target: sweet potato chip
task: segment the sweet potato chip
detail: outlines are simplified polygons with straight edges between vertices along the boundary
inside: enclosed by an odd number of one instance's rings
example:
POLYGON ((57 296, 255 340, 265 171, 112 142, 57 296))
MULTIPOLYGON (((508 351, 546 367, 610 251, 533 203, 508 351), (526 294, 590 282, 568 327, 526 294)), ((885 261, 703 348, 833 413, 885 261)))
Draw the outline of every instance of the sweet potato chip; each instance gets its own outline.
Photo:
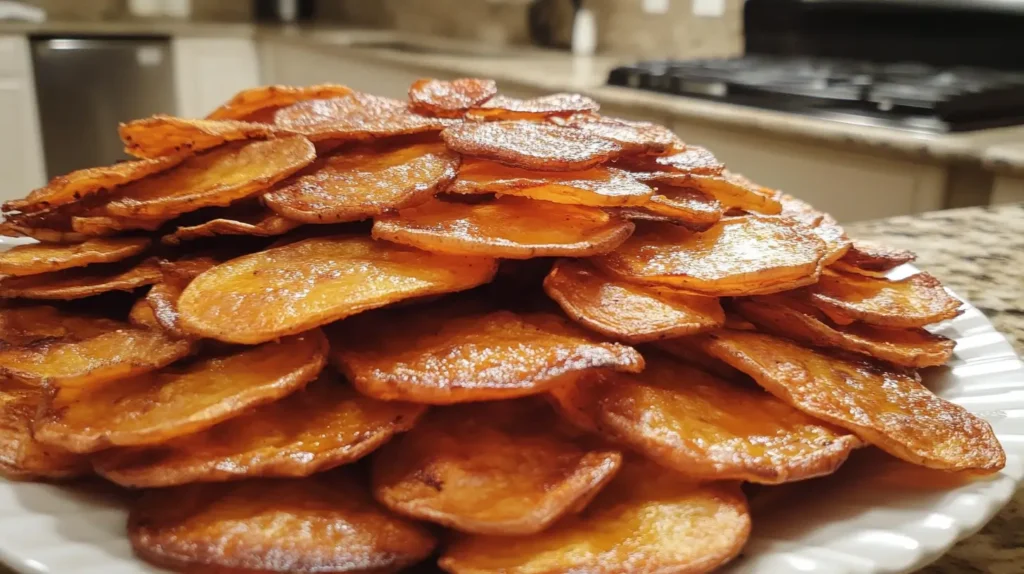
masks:
POLYGON ((702 192, 694 189, 669 186, 659 186, 657 193, 650 198, 648 202, 640 206, 619 209, 615 212, 620 216, 631 220, 670 223, 698 231, 706 230, 721 220, 724 213, 722 206, 717 200, 702 192))
POLYGON ((301 136, 233 143, 190 158, 173 170, 122 187, 118 198, 107 204, 106 211, 113 216, 149 219, 168 219, 172 216, 210 206, 224 206, 259 193, 304 167, 316 159, 313 145, 301 136))
POLYGON ((885 327, 904 328, 920 327, 955 317, 960 313, 960 301, 948 293, 937 279, 926 273, 921 273, 899 280, 891 280, 827 270, 822 274, 819 282, 807 289, 809 300, 838 324, 847 324, 854 320, 885 327))
POLYGON ((119 134, 125 145, 125 153, 141 158, 157 158, 191 152, 196 153, 233 141, 266 138, 275 134, 275 129, 267 125, 234 121, 187 119, 164 115, 156 115, 149 118, 137 120, 119 126, 119 134))
POLYGON ((99 335, 123 326, 120 322, 107 318, 67 313, 47 305, 36 305, 32 306, 0 308, 0 349, 29 346, 41 341, 59 339, 71 339, 80 340, 99 335))
POLYGON ((9 219, 0 223, 0 236, 9 237, 27 237, 48 243, 79 243, 88 240, 90 236, 70 229, 70 219, 66 225, 58 228, 52 228, 23 224, 9 219))
POLYGON ((405 244, 429 251, 457 255, 473 255, 514 259, 554 256, 582 257, 606 253, 616 248, 629 237, 634 227, 632 223, 614 217, 599 208, 555 203, 507 196, 486 203, 472 204, 435 200, 421 206, 405 210, 394 216, 384 216, 375 220, 372 232, 374 238, 405 244))
POLYGON ((576 128, 600 137, 614 141, 622 146, 624 153, 637 154, 662 154, 671 150, 674 146, 679 144, 678 138, 666 127, 648 122, 631 121, 584 113, 571 116, 567 118, 552 118, 551 122, 561 125, 576 128))
POLYGON ((161 242, 165 245, 178 245, 184 242, 205 238, 226 235, 271 236, 281 235, 300 226, 300 222, 287 219, 265 208, 239 214, 236 216, 215 218, 196 225, 178 227, 174 232, 161 238, 161 242))
POLYGON ((603 434, 660 464, 694 478, 706 480, 741 480, 759 483, 776 484, 821 476, 834 472, 861 443, 854 435, 816 420, 759 389, 723 380, 657 353, 646 354, 647 363, 644 372, 635 375, 607 372, 586 374, 577 379, 576 407, 589 415, 603 434))
POLYGON ((582 171, 562 172, 540 172, 511 167, 495 162, 480 160, 467 160, 460 169, 458 178, 446 191, 450 193, 467 194, 479 194, 492 193, 512 195, 566 204, 608 207, 645 204, 654 192, 650 187, 634 178, 627 172, 615 168, 597 167, 582 171))
POLYGON ((596 136, 581 130, 549 124, 521 121, 500 121, 496 122, 468 122, 447 128, 440 134, 449 148, 467 156, 489 160, 520 168, 544 171, 566 171, 583 170, 602 164, 621 152, 621 144, 596 136))
POLYGON ((0 297, 61 300, 68 300, 88 297, 111 291, 130 291, 159 281, 161 276, 155 259, 148 259, 138 263, 120 263, 69 269, 54 272, 22 277, 12 277, 0 279, 0 297))
POLYGON ((35 440, 32 435, 31 426, 38 410, 45 400, 45 392, 41 389, 30 388, 18 389, 0 389, 0 477, 19 480, 65 479, 87 474, 89 470, 88 461, 82 456, 70 453, 61 449, 44 445, 35 440))
POLYGON ((150 239, 141 237, 119 237, 121 238, 94 239, 78 244, 63 245, 41 244, 18 245, 0 253, 0 275, 11 276, 25 276, 51 272, 98 263, 106 263, 119 261, 140 253, 150 245, 150 239))
POLYGON ((278 213, 293 220, 309 223, 329 223, 361 220, 421 204, 431 199, 437 191, 443 190, 456 176, 461 158, 440 143, 414 145, 388 150, 369 149, 356 152, 348 151, 321 159, 308 169, 269 192, 263 198, 268 207, 278 213))
POLYGON ((725 219, 704 232, 696 233, 679 227, 660 224, 649 224, 641 227, 614 252, 592 259, 597 266, 617 276, 632 281, 665 285, 714 296, 738 296, 782 291, 816 282, 820 273, 819 261, 824 255, 824 244, 806 229, 786 219, 751 215, 744 217, 725 219))
POLYGON ((320 84, 302 87, 279 85, 270 85, 244 90, 238 93, 227 102, 211 112, 205 119, 210 120, 228 120, 253 121, 254 116, 263 117, 268 110, 274 110, 294 104, 301 101, 316 99, 326 99, 348 95, 353 91, 346 86, 335 84, 320 84))
MULTIPOLYGON (((693 336, 673 339, 668 339, 657 342, 654 346, 668 354, 677 360, 722 379, 733 382, 748 385, 754 384, 748 375, 704 351, 693 336)), ((733 323, 733 316, 726 316, 726 323, 733 323)))
POLYGON ((320 331, 311 332, 239 351, 231 355, 210 358, 100 385, 60 393, 52 400, 35 424, 35 435, 40 441, 76 452, 91 452, 114 446, 145 446, 163 443, 174 438, 202 431, 257 406, 275 401, 297 390, 316 377, 325 364, 327 342, 320 331))
POLYGON ((157 319, 152 308, 145 298, 139 298, 132 306, 130 310, 128 319, 130 324, 138 327, 154 329, 158 329, 163 328, 157 319))
POLYGON ((846 236, 844 229, 830 215, 825 214, 820 222, 812 228, 812 232, 822 240, 826 246, 826 254, 822 261, 822 266, 828 266, 833 264, 845 255, 851 247, 851 240, 846 236))
POLYGON ((973 415, 960 406, 939 398, 920 383, 916 375, 867 361, 836 358, 772 336, 749 332, 726 330, 705 336, 702 345, 706 351, 748 374, 772 394, 810 415, 850 431, 892 455, 912 463, 943 470, 972 470, 982 472, 995 472, 1005 465, 1005 455, 988 422, 973 415))
POLYGON ((676 142, 672 150, 673 154, 658 156, 627 156, 619 161, 645 179, 659 179, 668 184, 683 186, 687 176, 720 176, 726 168, 708 149, 697 146, 689 146, 676 142))
POLYGON ((606 574, 624 572, 667 573, 695 573, 715 570, 738 554, 746 541, 750 530, 750 518, 745 499, 737 483, 723 482, 700 484, 649 462, 634 458, 626 461, 618 474, 580 515, 567 517, 545 532, 523 537, 489 536, 469 536, 456 540, 447 548, 439 562, 443 569, 454 574, 549 574, 557 572, 582 572, 606 574))
POLYGON ((710 175, 698 173, 684 173, 662 172, 639 173, 634 175, 639 179, 657 184, 694 189, 714 198, 726 208, 732 208, 754 213, 773 215, 779 214, 782 210, 782 206, 769 190, 752 182, 739 174, 725 171, 717 175, 710 175))
POLYGON ((850 249, 837 261, 833 265, 834 269, 845 272, 871 276, 881 276, 901 265, 912 262, 916 259, 916 255, 911 251, 891 248, 869 241, 856 240, 852 242, 850 249))
POLYGON ((191 343, 173 338, 160 331, 136 328, 121 325, 115 330, 85 338, 74 336, 41 340, 26 346, 0 349, 0 376, 8 377, 30 385, 63 387, 95 386, 107 382, 156 370, 188 355, 192 350, 191 343))
POLYGON ((424 527, 389 514, 373 502, 365 488, 351 472, 338 471, 303 479, 285 480, 257 480, 223 484, 201 484, 148 491, 132 505, 127 531, 134 551, 144 559, 159 566, 190 572, 303 573, 334 572, 375 574, 398 571, 427 557, 437 541, 424 527))
POLYGON ((108 215, 85 215, 71 217, 71 226, 74 231, 88 238, 99 237, 106 237, 118 234, 123 231, 143 230, 148 231, 153 231, 159 228, 174 216, 167 216, 166 218, 150 219, 115 217, 108 215))
POLYGON ((726 319, 718 299, 674 291, 669 288, 645 286, 628 283, 601 273, 586 262, 562 258, 554 266, 544 281, 545 290, 571 318, 583 325, 606 336, 631 343, 638 343, 683 336, 721 327, 726 319))
POLYGON ((3 211, 35 212, 75 202, 105 190, 110 190, 168 169, 186 160, 187 154, 177 155, 148 160, 129 161, 107 166, 84 169, 53 178, 47 185, 31 192, 26 198, 8 201, 3 204, 3 211))
POLYGON ((596 369, 638 371, 643 368, 642 357, 632 348, 616 343, 603 342, 559 316, 547 313, 516 314, 508 311, 487 312, 461 309, 453 305, 401 310, 400 315, 381 312, 354 317, 341 324, 332 333, 332 360, 358 390, 367 395, 385 400, 408 400, 420 403, 435 404, 504 399, 541 393, 579 372, 596 369))
POLYGON ((498 267, 493 259, 462 257, 433 254, 364 237, 330 236, 299 241, 238 258, 213 268, 189 284, 177 303, 183 328, 192 334, 238 343, 253 344, 304 331, 364 311, 406 299, 464 290, 490 281, 498 267))
POLYGON ((180 327, 180 316, 177 305, 186 284, 179 284, 175 282, 165 282, 154 285, 146 295, 144 300, 152 315, 153 319, 160 328, 182 338, 187 338, 191 336, 180 327))
POLYGON ((488 120, 535 120, 553 116, 566 116, 582 112, 596 112, 600 106, 592 99, 578 94, 562 93, 557 93, 528 99, 520 99, 499 95, 494 96, 483 103, 468 110, 467 117, 488 120))
POLYGON ((288 131, 303 134, 312 141, 333 140, 356 141, 427 132, 439 132, 455 120, 424 116, 414 113, 406 102, 355 92, 346 96, 327 99, 303 101, 277 111, 275 115, 275 125, 288 131))
POLYGON ((99 474, 123 486, 148 488, 172 486, 196 482, 216 482, 258 477, 302 477, 352 462, 372 452, 397 434, 411 428, 427 407, 408 403, 379 401, 356 393, 352 387, 333 376, 322 376, 319 380, 279 401, 256 409, 197 434, 185 436, 154 447, 119 449, 99 454, 94 465, 99 474))
POLYGON ((373 487, 375 498, 395 512, 417 519, 435 522, 460 531, 479 534, 522 535, 537 533, 588 501, 613 477, 621 462, 621 453, 608 449, 589 448, 575 436, 579 432, 565 427, 548 405, 531 399, 454 406, 432 411, 421 424, 384 447, 374 458, 373 487))
POLYGON ((901 366, 916 368, 944 365, 952 355, 955 344, 953 340, 930 333, 923 329, 900 329, 880 327, 859 323, 836 325, 817 309, 786 297, 768 296, 745 300, 735 300, 734 305, 735 309, 765 332, 789 338, 804 344, 842 349, 876 358, 901 366))
POLYGON ((461 78, 449 81, 433 79, 421 79, 414 82, 409 90, 409 100, 414 110, 423 114, 443 117, 461 117, 469 109, 480 105, 492 98, 497 92, 496 83, 492 80, 472 78, 461 78))

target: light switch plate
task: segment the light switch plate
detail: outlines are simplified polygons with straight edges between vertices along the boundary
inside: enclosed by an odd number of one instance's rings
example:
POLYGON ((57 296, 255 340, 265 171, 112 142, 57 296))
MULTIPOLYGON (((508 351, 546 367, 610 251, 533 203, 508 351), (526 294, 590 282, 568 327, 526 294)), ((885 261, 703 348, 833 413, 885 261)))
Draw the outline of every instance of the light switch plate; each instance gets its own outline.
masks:
POLYGON ((694 16, 703 17, 713 17, 715 18, 724 16, 726 6, 724 0, 692 0, 692 12, 694 16))
POLYGON ((643 0, 642 5, 643 11, 648 14, 664 14, 668 12, 669 6, 669 0, 643 0))

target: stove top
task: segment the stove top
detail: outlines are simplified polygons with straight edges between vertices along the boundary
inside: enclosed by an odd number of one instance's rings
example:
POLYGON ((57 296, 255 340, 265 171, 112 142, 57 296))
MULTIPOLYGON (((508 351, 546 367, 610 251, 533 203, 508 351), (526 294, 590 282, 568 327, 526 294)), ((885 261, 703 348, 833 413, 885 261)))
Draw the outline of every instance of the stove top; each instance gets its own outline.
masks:
POLYGON ((965 67, 944 68, 914 63, 879 63, 835 59, 789 56, 748 55, 740 58, 684 61, 649 61, 614 69, 609 75, 608 84, 816 116, 839 121, 935 133, 973 130, 999 126, 1024 124, 1024 73, 965 67))

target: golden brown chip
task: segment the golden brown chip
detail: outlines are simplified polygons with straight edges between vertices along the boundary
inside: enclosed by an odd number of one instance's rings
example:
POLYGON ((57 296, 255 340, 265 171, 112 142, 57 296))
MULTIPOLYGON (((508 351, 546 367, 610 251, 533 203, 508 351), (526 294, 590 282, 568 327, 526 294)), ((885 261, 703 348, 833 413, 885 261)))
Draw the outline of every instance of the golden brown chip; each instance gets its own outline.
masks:
POLYGON ((497 268, 495 260, 434 254, 363 237, 333 236, 303 240, 238 258, 211 269, 188 285, 177 304, 183 329, 196 335, 245 344, 253 344, 300 332, 364 311, 406 299, 464 290, 489 282, 497 268))
POLYGON ((154 285, 146 295, 144 300, 151 313, 153 319, 160 328, 181 338, 187 338, 191 336, 181 328, 177 304, 186 285, 175 282, 165 282, 154 285))
POLYGON ((639 154, 661 154, 669 151, 679 143, 675 135, 667 127, 647 122, 633 121, 604 117, 594 114, 574 114, 568 118, 551 118, 554 123, 579 129, 600 137, 614 141, 622 146, 624 153, 639 154))
POLYGON ((0 252, 0 275, 11 276, 25 276, 51 272, 98 263, 106 263, 119 261, 140 253, 150 245, 150 239, 141 237, 122 237, 105 239, 92 239, 82 243, 66 245, 38 244, 21 245, 13 247, 6 251, 0 252))
MULTIPOLYGON (((705 352, 697 342, 695 337, 682 337, 684 338, 668 339, 657 342, 654 346, 670 355, 677 360, 720 378, 733 382, 749 385, 753 383, 749 376, 725 362, 705 352)), ((733 316, 726 316, 726 323, 732 323, 733 316)))
POLYGON ((837 270, 852 273, 873 276, 881 276, 899 266, 913 261, 917 258, 913 252, 906 250, 891 248, 869 241, 855 240, 850 248, 833 266, 837 270))
POLYGON ((275 115, 275 125, 286 130, 307 136, 311 141, 334 140, 354 141, 428 132, 438 132, 452 124, 453 120, 419 115, 411 111, 407 103, 392 99, 354 92, 346 96, 327 99, 303 101, 277 111, 275 115))
POLYGON ((851 246, 851 241, 846 235, 844 230, 831 215, 824 214, 821 221, 817 225, 812 228, 813 233, 826 244, 826 254, 822 261, 822 266, 828 266, 833 264, 847 253, 851 246))
POLYGON ((735 300, 734 305, 736 310, 766 332, 792 339, 805 344, 842 349, 876 358, 901 366, 916 368, 944 365, 952 355, 956 342, 922 329, 900 329, 880 327, 859 323, 836 325, 815 308, 804 305, 787 297, 767 296, 746 300, 735 300))
POLYGON ((752 332, 727 330, 703 336, 702 345, 706 351, 748 374, 772 394, 810 415, 851 431, 894 456, 919 465, 946 470, 973 470, 981 472, 995 472, 1005 465, 1005 455, 989 424, 968 412, 962 407, 939 398, 920 383, 916 375, 868 361, 836 358, 798 345, 787 340, 752 332))
POLYGON ((642 180, 664 185, 694 189, 714 198, 725 207, 737 209, 748 212, 775 215, 782 211, 782 206, 770 191, 752 182, 739 174, 726 171, 718 175, 693 174, 689 173, 658 172, 635 174, 642 180))
POLYGON ((336 377, 322 375, 320 379, 280 401, 259 408, 196 434, 181 437, 153 447, 112 450, 98 455, 93 466, 100 475, 123 486, 148 488, 171 486, 196 482, 216 482, 258 477, 301 477, 350 463, 372 452, 397 434, 411 428, 427 407, 408 403, 379 401, 359 394, 336 377))
POLYGON ((118 234, 123 231, 139 230, 154 231, 160 227, 173 216, 156 219, 147 219, 116 217, 108 215, 85 215, 71 217, 71 226, 74 231, 89 238, 96 237, 106 237, 118 234))
POLYGON ((468 536, 455 540, 446 550, 439 562, 443 569, 454 574, 552 574, 556 572, 582 572, 608 574, 622 572, 669 573, 699 573, 713 571, 739 554, 750 532, 750 518, 745 499, 737 483, 721 482, 700 484, 647 461, 633 458, 626 461, 618 474, 580 515, 567 517, 548 530, 534 535, 512 538, 504 536, 468 536))
POLYGON ((593 135, 581 130, 549 124, 524 121, 500 121, 496 122, 467 122, 447 128, 440 134, 450 149, 467 156, 490 160, 520 168, 544 171, 570 171, 587 169, 606 162, 621 151, 621 146, 613 141, 593 135))
POLYGON ((155 259, 148 259, 138 263, 119 263, 78 268, 22 277, 12 277, 0 279, 0 297, 60 300, 68 300, 88 297, 111 291, 130 291, 140 287, 156 283, 161 277, 158 264, 155 259))
POLYGON ((125 153, 142 158, 156 158, 190 152, 195 153, 237 140, 262 139, 275 135, 275 129, 268 125, 226 120, 209 120, 187 119, 164 115, 156 115, 149 118, 137 120, 125 124, 121 124, 118 131, 122 140, 125 144, 125 153))
POLYGON ((586 262, 562 258, 554 266, 544 281, 544 289, 571 318, 585 326, 604 335, 631 343, 638 343, 683 336, 721 327, 726 319, 718 299, 674 291, 670 288, 635 285, 604 275, 586 262))
POLYGON ((920 327, 958 316, 961 302, 948 293, 937 279, 926 273, 921 273, 899 280, 891 280, 827 270, 822 274, 819 282, 807 289, 807 295, 812 304, 820 309, 838 324, 847 324, 854 320, 885 327, 904 328, 920 327))
POLYGON ((89 469, 88 461, 84 457, 70 453, 61 449, 44 445, 35 440, 32 435, 31 426, 38 410, 45 400, 45 392, 41 389, 30 388, 18 389, 0 389, 0 477, 19 480, 64 479, 87 474, 89 469))
POLYGON ((416 519, 432 521, 464 532, 501 535, 526 535, 544 530, 560 517, 579 509, 613 477, 621 462, 621 453, 607 449, 589 448, 575 436, 578 432, 566 428, 547 404, 530 399, 451 406, 432 411, 421 424, 384 447, 373 459, 373 489, 376 498, 393 511, 416 519))
POLYGON ((597 167, 582 171, 562 172, 540 172, 511 167, 495 162, 480 160, 468 160, 461 166, 458 178, 446 191, 450 193, 467 194, 479 194, 492 193, 513 195, 558 203, 607 207, 645 204, 654 192, 650 187, 634 178, 627 172, 615 168, 597 167))
POLYGON ((781 207, 779 215, 796 220, 809 227, 816 227, 823 219, 825 215, 806 202, 784 193, 777 193, 774 197, 781 207))
POLYGON ((139 327, 155 329, 163 328, 157 319, 152 308, 145 298, 139 298, 132 306, 130 310, 128 319, 130 324, 139 327))
POLYGON ((259 193, 311 163, 315 158, 314 146, 301 136, 276 139, 233 143, 190 158, 173 170, 122 187, 118 198, 107 204, 105 209, 110 215, 128 218, 163 219, 209 206, 224 206, 259 193))
POLYGON ((122 326, 120 322, 107 318, 73 314, 63 312, 54 307, 46 305, 0 308, 0 349, 28 346, 44 340, 65 339, 73 338, 79 340, 99 335, 116 329, 122 326))
POLYGON ((377 574, 397 571, 428 557, 436 544, 434 537, 424 527, 389 514, 373 502, 366 488, 351 471, 338 471, 303 479, 285 480, 258 480, 221 484, 201 484, 148 491, 132 505, 128 530, 133 549, 142 558, 159 566, 190 572, 302 573, 335 572, 377 574))
POLYGON ((714 296, 736 296, 777 292, 816 282, 820 273, 819 261, 824 255, 824 244, 806 229, 788 220, 775 217, 751 216, 725 219, 704 232, 696 233, 679 227, 662 224, 650 224, 642 226, 614 252, 592 259, 597 266, 612 274, 631 281, 665 285, 714 296))
POLYGON ((360 220, 414 206, 430 200, 437 191, 443 190, 456 176, 460 160, 458 155, 449 151, 440 143, 414 145, 390 150, 369 149, 357 152, 348 151, 319 160, 308 169, 269 192, 263 198, 269 208, 290 219, 309 223, 330 223, 360 220))
POLYGON ((75 336, 43 340, 24 346, 0 349, 0 376, 8 377, 30 385, 68 387, 91 386, 156 370, 190 354, 192 347, 190 343, 169 336, 160 331, 118 325, 116 330, 85 338, 75 336))
POLYGON ((9 237, 29 237, 45 243, 78 243, 88 240, 91 236, 71 230, 70 219, 67 224, 56 228, 51 228, 24 224, 8 219, 0 223, 0 236, 9 237))
POLYGON ((724 213, 722 206, 717 200, 702 192, 694 189, 669 186, 659 186, 656 194, 644 205, 620 209, 615 212, 621 216, 631 220, 669 223, 683 226, 690 230, 699 231, 706 230, 721 220, 724 213))
POLYGON ((254 116, 264 116, 267 110, 274 110, 294 104, 301 101, 316 99, 325 99, 347 95, 353 92, 346 86, 335 84, 320 84, 316 85, 298 87, 294 86, 270 85, 244 90, 238 93, 227 102, 211 112, 205 119, 210 120, 228 120, 253 121, 254 116))
POLYGON ((642 356, 631 347, 602 341, 557 315, 546 313, 517 314, 507 311, 482 312, 450 306, 403 309, 394 315, 384 312, 356 316, 341 324, 332 333, 332 360, 359 391, 382 400, 404 400, 432 404, 504 399, 541 393, 580 372, 604 368, 636 372, 643 368, 642 356))
POLYGON ((496 83, 492 80, 472 78, 461 78, 449 81, 433 79, 421 79, 414 82, 409 91, 409 99, 412 106, 416 111, 429 115, 444 117, 461 117, 469 109, 480 105, 492 98, 497 92, 496 83))
POLYGON ((187 158, 186 153, 155 159, 123 162, 110 166, 96 167, 75 171, 66 175, 55 177, 44 187, 35 190, 23 199, 13 200, 3 203, 3 211, 35 212, 75 202, 104 190, 110 190, 125 184, 171 168, 187 158))
POLYGON ((40 441, 76 452, 91 452, 114 446, 143 446, 163 443, 174 438, 202 431, 257 406, 275 401, 297 390, 316 377, 325 364, 327 341, 319 330, 238 351, 231 355, 210 358, 100 385, 58 393, 35 423, 35 435, 40 441))
POLYGON ((592 99, 578 94, 558 93, 527 99, 520 99, 499 95, 494 96, 483 103, 468 110, 466 117, 489 120, 534 120, 554 116, 565 116, 583 112, 596 112, 600 106, 592 99))
POLYGON ((628 166, 650 179, 661 179, 668 184, 683 186, 687 176, 720 176, 726 168, 708 149, 697 146, 682 145, 677 142, 673 147, 674 154, 660 156, 633 156, 621 160, 628 166))
POLYGON ((287 219, 265 208, 260 209, 226 217, 220 217, 195 225, 178 227, 174 232, 161 238, 161 243, 168 245, 179 245, 183 242, 204 238, 227 235, 275 236, 284 234, 300 226, 300 222, 287 219))
POLYGON ((555 203, 508 196, 484 203, 474 204, 435 200, 421 206, 405 210, 394 216, 383 216, 375 220, 372 232, 374 238, 408 245, 429 251, 457 255, 473 255, 514 259, 554 256, 569 256, 582 257, 606 253, 616 248, 629 237, 634 228, 633 223, 613 217, 599 208, 555 203))
POLYGON ((759 483, 776 484, 821 476, 834 472, 861 443, 854 435, 816 420, 757 388, 723 380, 656 353, 646 355, 646 369, 635 375, 608 372, 583 374, 575 383, 579 387, 573 394, 575 410, 585 413, 603 434, 657 462, 691 477, 706 480, 741 480, 759 483))

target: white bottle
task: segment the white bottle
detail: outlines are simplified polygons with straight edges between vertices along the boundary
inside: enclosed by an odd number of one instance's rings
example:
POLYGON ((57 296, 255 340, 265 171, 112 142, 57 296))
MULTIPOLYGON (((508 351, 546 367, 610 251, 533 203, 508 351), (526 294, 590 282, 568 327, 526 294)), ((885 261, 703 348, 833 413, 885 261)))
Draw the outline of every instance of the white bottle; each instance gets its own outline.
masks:
POLYGON ((162 10, 162 4, 160 0, 129 0, 129 11, 132 16, 146 18, 161 16, 162 10))
POLYGON ((589 56, 593 55, 596 49, 597 37, 597 27, 595 15, 589 8, 581 7, 576 11, 573 24, 571 43, 571 48, 574 55, 579 56, 589 56))

